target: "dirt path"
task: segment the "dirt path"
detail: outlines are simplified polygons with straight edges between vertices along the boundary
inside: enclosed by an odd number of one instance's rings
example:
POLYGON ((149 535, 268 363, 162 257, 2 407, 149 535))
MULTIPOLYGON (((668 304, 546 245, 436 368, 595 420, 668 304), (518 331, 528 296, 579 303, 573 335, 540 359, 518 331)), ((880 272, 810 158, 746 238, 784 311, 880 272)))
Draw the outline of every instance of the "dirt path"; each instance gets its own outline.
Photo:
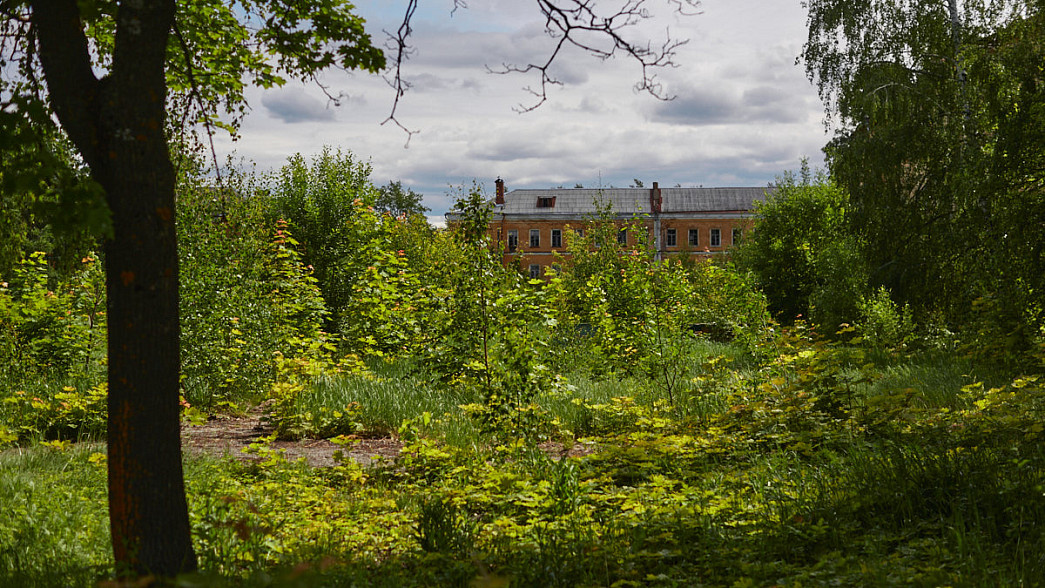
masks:
MULTIPOLYGON (((263 437, 273 434, 274 428, 263 420, 266 408, 262 405, 252 409, 243 417, 216 416, 200 425, 182 424, 182 444, 185 451, 208 454, 219 457, 227 455, 242 461, 254 461, 263 459, 257 455, 245 453, 241 450, 263 437)), ((346 456, 365 466, 379 459, 391 461, 398 457, 403 445, 399 440, 391 438, 362 438, 347 449, 324 439, 306 439, 295 441, 274 441, 268 447, 282 451, 290 461, 304 457, 312 467, 329 467, 337 464, 332 455, 340 449, 346 456)), ((587 455, 595 451, 596 447, 576 443, 568 447, 556 442, 545 442, 538 446, 554 459, 587 455)))
MULTIPOLYGON (((274 428, 262 420, 264 413, 263 407, 255 407, 242 417, 217 417, 195 426, 182 423, 182 442, 184 450, 218 456, 228 455, 243 461, 260 460, 259 456, 245 453, 241 450, 262 437, 272 434, 274 428)), ((288 459, 293 460, 304 457, 312 467, 327 467, 335 465, 333 457, 334 452, 340 450, 348 457, 364 465, 369 465, 377 458, 392 460, 399 454, 402 444, 396 439, 385 438, 381 439, 361 439, 348 450, 325 439, 290 441, 276 441, 270 444, 271 448, 283 451, 288 459)))

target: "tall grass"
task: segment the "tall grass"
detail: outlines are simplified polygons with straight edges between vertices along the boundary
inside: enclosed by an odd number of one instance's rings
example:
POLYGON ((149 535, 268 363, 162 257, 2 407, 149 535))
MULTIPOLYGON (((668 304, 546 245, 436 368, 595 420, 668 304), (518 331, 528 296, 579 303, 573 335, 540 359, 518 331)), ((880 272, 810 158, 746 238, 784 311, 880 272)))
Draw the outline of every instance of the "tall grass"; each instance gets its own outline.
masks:
POLYGON ((437 389, 409 360, 374 361, 369 364, 370 374, 345 374, 321 377, 314 380, 309 394, 302 395, 299 411, 339 410, 350 403, 359 403, 360 419, 366 435, 382 436, 395 433, 404 421, 420 419, 427 412, 432 418, 427 433, 444 438, 449 443, 461 446, 472 445, 477 442, 478 430, 461 409, 461 405, 477 401, 476 397, 460 390, 437 389))
POLYGON ((607 405, 615 398, 642 398, 648 401, 649 393, 635 378, 594 380, 586 375, 579 375, 567 380, 571 382, 565 390, 547 393, 537 399, 542 408, 548 412, 550 418, 558 422, 561 428, 571 432, 576 436, 584 436, 594 434, 599 428, 596 413, 592 410, 592 406, 607 405))
MULTIPOLYGON (((1044 473, 1045 451, 1032 452, 1019 461, 1003 451, 983 447, 958 451, 923 445, 912 439, 908 444, 880 446, 854 446, 847 454, 830 458, 819 457, 815 462, 789 461, 778 456, 766 457, 747 472, 746 477, 763 502, 763 536, 759 548, 765 555, 803 559, 846 544, 861 544, 881 551, 874 558, 924 558, 936 572, 922 572, 922 583, 933 584, 933 579, 960 577, 971 585, 995 585, 1001 577, 1026 586, 1039 585, 1045 574, 1045 535, 1039 521, 1045 520, 1044 473)), ((880 585, 870 575, 866 585, 880 585)))
POLYGON ((967 358, 947 353, 928 353, 909 358, 899 362, 893 361, 880 367, 881 377, 875 380, 867 389, 868 395, 894 394, 900 390, 909 389, 914 391, 913 399, 917 406, 924 408, 946 408, 957 409, 968 408, 968 397, 960 392, 963 386, 982 381, 987 387, 1003 385, 1008 382, 1011 375, 1003 370, 975 364, 967 358))
MULTIPOLYGON (((424 434, 441 438, 451 445, 462 447, 481 445, 479 427, 460 406, 481 401, 477 393, 467 391, 465 387, 447 387, 436 384, 416 362, 408 358, 391 360, 373 360, 367 363, 367 373, 328 375, 315 378, 308 393, 301 395, 297 409, 300 414, 339 411, 350 403, 359 403, 359 419, 366 435, 381 436, 395 433, 405 420, 419 420, 426 412, 431 416, 424 434)), ((591 407, 606 405, 619 398, 628 398, 645 407, 668 404, 668 395, 641 375, 630 376, 613 373, 598 377, 582 365, 575 365, 575 370, 564 375, 567 387, 547 392, 535 399, 549 420, 556 422, 558 428, 580 436, 593 434, 598 429, 597 416, 591 407)), ((677 415, 702 418, 724 409, 727 397, 733 390, 722 382, 722 372, 734 374, 733 381, 752 374, 758 369, 758 360, 746 351, 735 346, 698 339, 689 342, 685 360, 679 365, 681 385, 674 408, 677 415)))
POLYGON ((111 572, 111 561, 104 461, 92 463, 89 457, 101 448, 96 445, 83 445, 61 451, 40 447, 11 450, 0 453, 0 580, 0 586, 36 587, 91 586, 111 572))

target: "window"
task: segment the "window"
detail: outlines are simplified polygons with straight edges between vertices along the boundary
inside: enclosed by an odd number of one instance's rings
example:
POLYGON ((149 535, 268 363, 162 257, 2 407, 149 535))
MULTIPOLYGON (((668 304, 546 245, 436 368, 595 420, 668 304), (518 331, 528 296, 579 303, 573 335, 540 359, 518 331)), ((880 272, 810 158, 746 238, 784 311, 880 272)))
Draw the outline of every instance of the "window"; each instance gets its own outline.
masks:
POLYGON ((689 246, 693 247, 697 247, 699 244, 699 229, 688 229, 688 242, 689 246))
POLYGON ((529 248, 540 248, 540 229, 530 229, 529 234, 529 248))
POLYGON ((559 229, 551 229, 551 247, 562 247, 562 231, 559 229))
POLYGON ((529 275, 530 279, 539 279, 540 275, 540 265, 536 264, 530 264, 528 270, 529 268, 529 275))
POLYGON ((721 247, 721 230, 716 228, 710 230, 710 247, 721 247))
POLYGON ((673 228, 665 229, 665 247, 677 247, 677 230, 673 228))
POLYGON ((617 234, 617 243, 623 245, 627 245, 627 229, 620 229, 617 234))
POLYGON ((555 203, 555 197, 538 197, 536 208, 550 208, 554 207, 555 203))
POLYGON ((741 242, 743 234, 743 228, 733 228, 731 237, 732 239, 731 245, 737 245, 741 242))
POLYGON ((507 246, 509 252, 513 252, 517 250, 518 246, 518 230, 509 230, 508 233, 507 246))

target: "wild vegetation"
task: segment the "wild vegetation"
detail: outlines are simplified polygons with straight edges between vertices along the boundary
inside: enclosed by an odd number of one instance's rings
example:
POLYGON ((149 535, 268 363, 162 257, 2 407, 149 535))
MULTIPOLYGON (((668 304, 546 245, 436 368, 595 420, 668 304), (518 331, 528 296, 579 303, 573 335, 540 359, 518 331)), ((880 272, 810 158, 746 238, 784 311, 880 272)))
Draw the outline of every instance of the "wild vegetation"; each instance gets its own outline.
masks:
MULTIPOLYGON (((349 447, 362 436, 392 436, 404 443, 400 457, 365 467, 343 456, 335 467, 317 469, 284 459, 262 439, 251 446, 254 462, 195 454, 184 462, 193 540, 202 571, 178 580, 185 585, 548 585, 928 585, 1034 584, 1045 575, 1045 430, 1042 347, 1013 366, 983 362, 965 335, 918 323, 884 291, 857 297, 851 306, 858 320, 837 334, 801 318, 785 328, 770 318, 786 297, 767 298, 757 287, 758 272, 741 272, 725 258, 706 263, 655 260, 649 243, 619 246, 614 225, 595 216, 547 282, 526 279, 489 247, 487 199, 477 187, 461 192, 456 209, 463 222, 436 232, 413 210, 394 217, 374 210, 379 193, 353 155, 325 150, 311 161, 295 158, 272 177, 228 173, 221 192, 187 174, 178 185, 182 273, 182 415, 186 422, 243 411, 267 399, 275 435, 283 439, 328 438, 349 447), (354 247, 328 239, 333 227, 354 247)), ((105 498, 105 404, 105 297, 97 254, 84 251, 77 269, 61 274, 41 251, 18 261, 0 291, 4 382, 0 407, 0 501, 0 583, 33 586, 89 585, 112 574, 105 498)), ((801 195, 771 203, 808 222, 811 214, 801 195)), ((762 253, 757 230, 736 257, 743 262, 762 253)), ((813 257, 811 274, 828 275, 829 263, 813 257)), ((807 181, 783 179, 784 190, 804 191, 807 181)))
MULTIPOLYGON (((489 247, 486 198, 478 186, 460 192, 458 226, 436 232, 424 221, 418 197, 398 183, 375 187, 367 165, 349 153, 326 150, 309 160, 297 155, 271 177, 224 170, 218 182, 196 163, 182 125, 219 125, 218 112, 243 116, 245 79, 266 87, 316 75, 331 65, 375 71, 385 62, 350 5, 334 1, 306 14, 295 1, 231 6, 168 1, 119 4, 133 16, 116 22, 116 3, 0 3, 0 47, 11 60, 0 72, 0 306, 0 585, 75 586, 156 573, 182 585, 572 586, 577 585, 1040 585, 1045 573, 1045 257, 1043 253, 1043 14, 1039 2, 879 2, 809 1, 809 37, 801 57, 826 103, 837 134, 827 147, 828 171, 785 174, 740 248, 709 263, 655 259, 648 243, 618 247, 612 226, 596 216, 546 282, 527 280, 489 247), (392 436, 404 444, 399 457, 365 467, 341 455, 335 467, 315 469, 283 458, 265 438, 250 446, 254 461, 176 453, 178 412, 186 425, 263 404, 277 439, 325 438, 349 448, 363 436, 392 436), (142 247, 121 241, 134 232, 151 240, 142 247)), ((657 94, 648 69, 670 64, 678 43, 668 40, 660 52, 633 45, 627 53, 643 65, 642 89, 657 94)), ((551 18, 555 3, 541 2, 551 32, 576 45, 577 21, 551 18)), ((630 2, 618 16, 636 25, 646 13, 630 2)), ((594 32, 615 36, 613 17, 594 32)), ((526 67, 549 82, 547 65, 526 67)))

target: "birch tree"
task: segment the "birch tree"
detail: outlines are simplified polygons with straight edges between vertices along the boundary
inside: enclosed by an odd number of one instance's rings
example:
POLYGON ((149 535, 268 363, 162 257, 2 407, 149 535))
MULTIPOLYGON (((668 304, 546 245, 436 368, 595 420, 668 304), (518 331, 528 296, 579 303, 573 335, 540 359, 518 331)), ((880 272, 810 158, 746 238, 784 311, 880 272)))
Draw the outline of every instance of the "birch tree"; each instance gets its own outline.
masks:
MULTIPOLYGON (((1014 161, 1035 160, 1040 141, 1031 141, 1024 124, 1041 124, 1042 5, 1032 0, 873 0, 853 3, 841 0, 808 0, 808 37, 800 57, 826 105, 826 123, 836 131, 826 150, 833 179, 852 194, 852 223, 862 235, 875 283, 887 285, 900 299, 924 310, 943 309, 955 314, 970 307, 972 299, 1013 287, 1016 280, 1038 279, 1030 271, 999 280, 1008 248, 999 245, 1005 234, 1033 232, 1029 224, 1011 215, 1013 206, 1034 217, 1040 216, 1041 168, 1011 175, 1014 161), (1016 113, 1022 113, 1023 122, 1015 123, 1016 113)), ((1041 252, 1024 251, 1032 259, 1041 252)))

